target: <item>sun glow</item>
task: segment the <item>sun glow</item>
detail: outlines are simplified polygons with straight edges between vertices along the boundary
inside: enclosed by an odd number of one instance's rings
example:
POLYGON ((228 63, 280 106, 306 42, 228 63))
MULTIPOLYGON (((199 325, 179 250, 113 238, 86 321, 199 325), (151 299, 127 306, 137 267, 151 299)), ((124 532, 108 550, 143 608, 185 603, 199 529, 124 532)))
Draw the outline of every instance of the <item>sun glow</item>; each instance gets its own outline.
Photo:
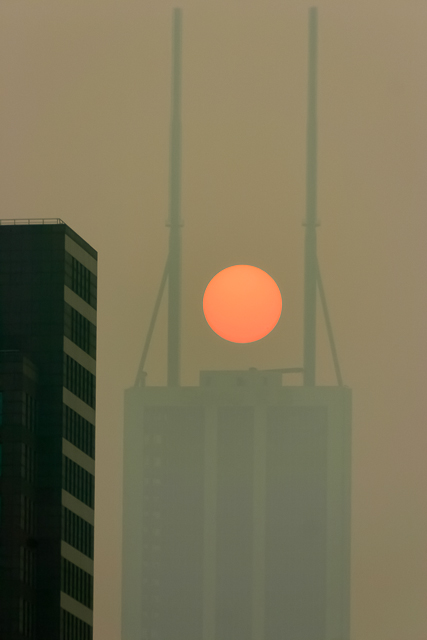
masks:
POLYGON ((276 325, 280 317, 282 308, 282 300, 279 288, 274 280, 264 271, 256 267, 248 265, 234 265, 223 270, 214 276, 206 288, 203 300, 203 309, 206 320, 213 331, 226 340, 237 343, 249 343, 259 340, 269 334, 276 325))

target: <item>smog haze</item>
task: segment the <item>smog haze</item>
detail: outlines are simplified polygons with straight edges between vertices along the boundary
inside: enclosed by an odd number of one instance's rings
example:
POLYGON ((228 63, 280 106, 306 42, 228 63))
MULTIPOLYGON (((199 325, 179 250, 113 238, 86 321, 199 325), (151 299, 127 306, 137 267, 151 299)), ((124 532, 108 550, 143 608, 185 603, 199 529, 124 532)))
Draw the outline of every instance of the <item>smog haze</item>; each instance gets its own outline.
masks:
MULTIPOLYGON (((426 488, 426 409, 424 386, 427 379, 426 221, 427 105, 427 6, 420 0, 319 0, 318 90, 318 255, 344 381, 353 391, 351 640, 423 640, 427 637, 426 488)), ((1 218, 61 218, 99 252, 95 573, 94 640, 118 640, 120 632, 123 390, 133 385, 167 255, 171 65, 172 2, 122 0, 5 2, 0 9, 1 136, 1 218)), ((182 117, 182 306, 182 380, 184 385, 198 385, 198 370, 300 367, 302 362, 303 277, 306 158, 308 4, 305 0, 183 0, 182 117), (238 345, 222 340, 205 322, 202 306, 204 289, 217 272, 237 263, 253 265, 267 272, 279 286, 283 300, 282 317, 273 331, 259 342, 238 345)), ((148 385, 166 384, 166 305, 163 301, 146 365, 148 385)), ((337 384, 320 306, 318 320, 317 381, 324 386, 337 384)), ((297 374, 287 382, 300 384, 297 374)))

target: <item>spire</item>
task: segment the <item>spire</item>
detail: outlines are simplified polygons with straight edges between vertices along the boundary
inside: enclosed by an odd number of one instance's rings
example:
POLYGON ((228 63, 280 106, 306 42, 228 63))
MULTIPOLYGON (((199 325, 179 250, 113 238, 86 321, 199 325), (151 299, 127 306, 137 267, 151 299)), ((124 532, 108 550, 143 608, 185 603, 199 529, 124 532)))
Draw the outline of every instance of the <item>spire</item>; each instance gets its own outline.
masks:
POLYGON ((170 228, 169 243, 168 274, 168 343, 167 366, 167 386, 180 386, 180 343, 181 321, 181 217, 180 213, 181 205, 181 45, 182 13, 180 8, 175 8, 173 12, 173 45, 172 102, 170 165, 170 199, 169 220, 168 224, 170 228))
POLYGON ((304 386, 315 386, 316 344, 316 310, 317 258, 316 237, 317 215, 316 209, 317 191, 317 125, 316 116, 317 82, 317 7, 311 7, 309 11, 309 49, 308 72, 308 105, 307 128, 307 154, 305 244, 304 291, 304 386))

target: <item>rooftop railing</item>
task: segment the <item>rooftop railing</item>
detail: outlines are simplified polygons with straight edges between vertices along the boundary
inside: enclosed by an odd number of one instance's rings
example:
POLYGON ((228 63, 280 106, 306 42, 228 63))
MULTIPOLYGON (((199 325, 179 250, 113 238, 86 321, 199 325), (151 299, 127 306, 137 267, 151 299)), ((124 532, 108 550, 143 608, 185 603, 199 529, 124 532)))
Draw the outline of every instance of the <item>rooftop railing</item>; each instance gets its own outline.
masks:
POLYGON ((61 224, 65 224, 65 222, 58 218, 16 218, 14 219, 0 219, 0 226, 3 225, 42 225, 61 224))

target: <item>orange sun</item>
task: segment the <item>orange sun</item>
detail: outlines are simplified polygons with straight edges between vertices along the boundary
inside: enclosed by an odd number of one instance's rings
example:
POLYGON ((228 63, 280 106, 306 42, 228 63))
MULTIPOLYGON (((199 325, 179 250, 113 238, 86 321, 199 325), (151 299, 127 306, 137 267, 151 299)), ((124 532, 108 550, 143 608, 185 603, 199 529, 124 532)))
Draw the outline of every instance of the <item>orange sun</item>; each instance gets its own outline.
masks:
POLYGON ((214 332, 226 340, 237 343, 247 343, 256 341, 266 336, 276 325, 280 317, 282 308, 282 300, 279 288, 273 279, 264 271, 256 267, 248 265, 236 265, 226 268, 215 275, 206 288, 203 300, 203 309, 207 322, 214 332))

